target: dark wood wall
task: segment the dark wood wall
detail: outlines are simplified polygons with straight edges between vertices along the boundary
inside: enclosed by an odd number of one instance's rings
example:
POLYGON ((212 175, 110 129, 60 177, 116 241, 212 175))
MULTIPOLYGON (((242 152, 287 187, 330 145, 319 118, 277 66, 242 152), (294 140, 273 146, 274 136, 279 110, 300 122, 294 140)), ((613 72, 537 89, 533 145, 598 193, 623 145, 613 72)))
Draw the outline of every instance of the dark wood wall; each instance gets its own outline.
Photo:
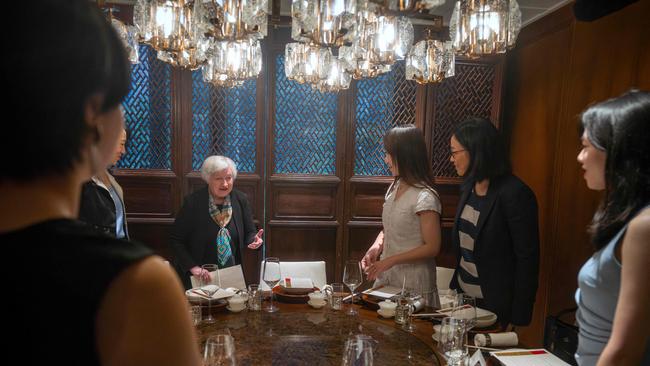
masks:
POLYGON ((504 124, 510 137, 511 156, 515 173, 524 179, 536 193, 540 208, 541 258, 540 283, 532 326, 521 330, 522 338, 528 345, 541 345, 545 316, 576 305, 573 297, 577 284, 577 272, 593 251, 585 230, 600 200, 599 193, 587 190, 576 156, 579 150, 578 115, 590 104, 616 96, 633 87, 650 90, 650 24, 648 20, 650 0, 642 1, 591 23, 575 21, 570 4, 523 29, 515 49, 507 56, 507 75, 504 111, 504 124))

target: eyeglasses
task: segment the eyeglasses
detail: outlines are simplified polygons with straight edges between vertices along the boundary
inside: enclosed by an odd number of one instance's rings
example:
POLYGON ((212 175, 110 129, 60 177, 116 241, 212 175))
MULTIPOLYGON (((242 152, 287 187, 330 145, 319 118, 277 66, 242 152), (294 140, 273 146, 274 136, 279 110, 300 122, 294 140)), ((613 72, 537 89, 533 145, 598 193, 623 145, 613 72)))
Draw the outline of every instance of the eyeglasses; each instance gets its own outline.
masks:
POLYGON ((464 151, 468 151, 465 149, 458 149, 460 150, 452 151, 450 153, 450 157, 455 158, 456 154, 464 151))

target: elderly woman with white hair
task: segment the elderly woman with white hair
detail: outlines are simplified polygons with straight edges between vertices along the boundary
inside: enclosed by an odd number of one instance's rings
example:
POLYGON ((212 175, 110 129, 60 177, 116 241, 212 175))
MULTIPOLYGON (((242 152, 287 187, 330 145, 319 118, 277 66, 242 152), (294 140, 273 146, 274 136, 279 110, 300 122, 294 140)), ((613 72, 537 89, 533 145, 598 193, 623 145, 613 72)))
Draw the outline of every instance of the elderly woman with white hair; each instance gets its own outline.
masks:
POLYGON ((191 288, 190 274, 197 277, 207 275, 201 268, 201 264, 216 263, 221 269, 242 263, 247 250, 257 250, 262 244, 262 230, 256 231, 249 203, 244 193, 233 188, 237 173, 236 165, 231 159, 223 156, 210 156, 204 162, 201 168, 201 175, 208 186, 194 192, 187 197, 175 221, 171 234, 171 247, 176 268, 186 288, 191 288))

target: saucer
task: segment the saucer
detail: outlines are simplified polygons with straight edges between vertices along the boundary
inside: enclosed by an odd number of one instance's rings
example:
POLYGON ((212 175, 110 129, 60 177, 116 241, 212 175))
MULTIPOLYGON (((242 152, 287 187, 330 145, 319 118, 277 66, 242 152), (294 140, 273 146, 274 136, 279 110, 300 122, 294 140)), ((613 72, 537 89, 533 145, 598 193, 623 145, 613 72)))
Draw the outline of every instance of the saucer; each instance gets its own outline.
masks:
POLYGON ((307 303, 314 308, 319 309, 326 305, 328 303, 325 301, 320 302, 322 303, 315 303, 310 300, 307 303))
POLYGON ((377 313, 384 318, 388 319, 393 317, 395 316, 395 312, 390 312, 386 313, 380 309, 376 311, 378 312, 377 313))
POLYGON ((246 306, 242 306, 241 308, 236 308, 236 309, 231 307, 229 304, 226 308, 230 311, 233 312, 237 313, 242 311, 246 309, 246 306))

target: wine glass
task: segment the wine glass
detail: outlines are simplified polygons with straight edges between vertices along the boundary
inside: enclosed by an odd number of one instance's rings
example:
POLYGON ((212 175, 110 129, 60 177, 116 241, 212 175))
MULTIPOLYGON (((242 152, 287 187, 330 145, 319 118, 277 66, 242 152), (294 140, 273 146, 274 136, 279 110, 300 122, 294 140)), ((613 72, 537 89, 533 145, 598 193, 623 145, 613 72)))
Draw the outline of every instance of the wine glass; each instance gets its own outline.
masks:
POLYGON ((345 265, 344 270, 343 279, 343 283, 350 289, 352 296, 352 303, 350 307, 347 312, 348 315, 354 315, 359 314, 357 310, 354 306, 354 291, 363 281, 361 266, 360 262, 352 260, 348 260, 345 265))
POLYGON ((235 349, 234 340, 231 335, 223 334, 218 334, 209 337, 206 341, 204 351, 204 366, 235 366, 235 349))
POLYGON ((204 270, 208 272, 208 275, 199 277, 200 281, 201 289, 208 297, 208 315, 203 321, 206 323, 214 323, 215 321, 211 311, 212 297, 220 288, 220 278, 217 264, 205 264, 200 267, 204 270))
POLYGON ((412 322, 412 315, 414 311, 415 313, 417 302, 419 301, 423 301, 421 294, 421 290, 419 292, 411 288, 412 289, 406 289, 404 294, 407 304, 407 310, 405 316, 404 322, 402 325, 402 329, 408 332, 413 332, 416 330, 416 326, 412 322))
POLYGON ((265 312, 275 312, 279 310, 279 308, 273 305, 273 289, 281 279, 280 260, 276 257, 269 257, 264 260, 263 273, 263 280, 268 286, 271 290, 271 294, 270 305, 265 308, 265 312))

